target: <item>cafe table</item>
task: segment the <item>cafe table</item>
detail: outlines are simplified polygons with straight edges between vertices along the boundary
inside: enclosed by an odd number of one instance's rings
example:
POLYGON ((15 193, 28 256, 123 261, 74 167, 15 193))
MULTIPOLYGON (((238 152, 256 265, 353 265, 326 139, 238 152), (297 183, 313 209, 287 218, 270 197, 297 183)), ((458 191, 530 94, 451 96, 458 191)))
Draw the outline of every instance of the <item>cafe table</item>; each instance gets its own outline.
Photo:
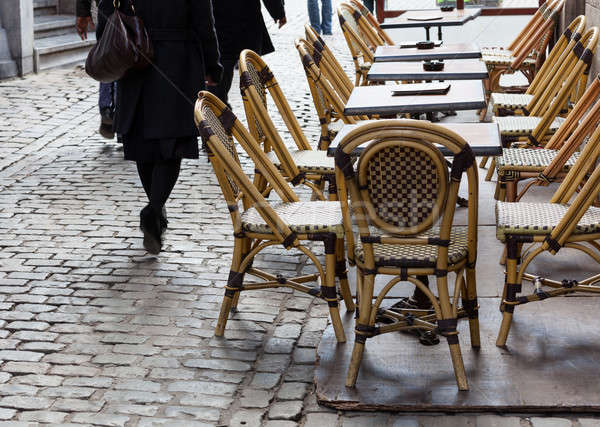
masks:
POLYGON ((481 50, 475 43, 457 43, 453 44, 442 44, 441 46, 428 49, 408 48, 404 48, 396 46, 378 46, 374 54, 374 62, 422 61, 427 60, 469 59, 481 58, 481 50))
POLYGON ((411 10, 404 13, 396 18, 390 19, 380 24, 381 28, 386 29, 408 28, 423 27, 426 32, 426 39, 430 41, 430 27, 438 27, 438 39, 442 41, 442 27, 455 26, 461 26, 467 22, 481 15, 481 8, 470 8, 468 9, 456 9, 446 12, 441 11, 441 9, 433 9, 411 10))
MULTIPOLYGON (((438 123, 437 125, 441 126, 454 132, 463 137, 470 146, 475 156, 497 156, 502 154, 502 149, 499 129, 497 123, 438 123)), ((337 148, 339 144, 346 135, 358 127, 364 124, 374 122, 370 120, 357 124, 345 124, 333 140, 327 151, 327 156, 334 156, 337 148)), ((371 142, 366 142, 356 148, 355 153, 358 155, 371 142)), ((452 153, 445 147, 439 145, 440 150, 444 156, 452 156, 452 153)))
POLYGON ((408 113, 424 113, 465 110, 477 110, 485 108, 486 104, 482 80, 454 80, 445 82, 451 85, 447 94, 441 95, 424 94, 397 96, 393 96, 392 91, 397 85, 387 85, 359 86, 354 88, 345 106, 344 114, 348 116, 369 115, 386 115, 408 113))
POLYGON ((477 59, 466 59, 462 60, 445 60, 443 70, 435 71, 425 71, 423 62, 377 62, 373 63, 367 75, 367 81, 377 82, 386 81, 413 80, 471 80, 486 79, 489 77, 487 68, 484 62, 477 59))

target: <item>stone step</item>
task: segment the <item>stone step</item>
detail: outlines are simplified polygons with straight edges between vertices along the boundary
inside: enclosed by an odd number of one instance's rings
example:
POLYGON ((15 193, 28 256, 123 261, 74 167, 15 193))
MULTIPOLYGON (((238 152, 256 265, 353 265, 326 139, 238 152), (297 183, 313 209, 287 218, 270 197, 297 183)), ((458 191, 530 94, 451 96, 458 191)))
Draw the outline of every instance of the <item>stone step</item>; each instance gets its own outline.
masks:
POLYGON ((76 33, 75 25, 76 19, 74 15, 43 15, 34 17, 34 39, 39 39, 73 33, 76 33))
POLYGON ((39 72, 47 69, 84 62, 87 56, 88 51, 95 42, 95 35, 93 32, 88 34, 88 40, 81 40, 79 36, 75 33, 56 36, 39 39, 34 41, 34 64, 35 72, 39 72))
POLYGON ((58 13, 58 0, 34 0, 33 7, 34 5, 34 16, 54 15, 58 13))

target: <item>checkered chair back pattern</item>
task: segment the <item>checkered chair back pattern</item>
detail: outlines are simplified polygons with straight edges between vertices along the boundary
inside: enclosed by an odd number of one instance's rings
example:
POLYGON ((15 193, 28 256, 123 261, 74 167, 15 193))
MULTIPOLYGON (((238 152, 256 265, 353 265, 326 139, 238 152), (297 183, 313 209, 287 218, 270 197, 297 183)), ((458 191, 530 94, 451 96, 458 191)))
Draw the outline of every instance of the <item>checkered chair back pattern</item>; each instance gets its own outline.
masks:
POLYGON ((299 198, 289 186, 285 179, 268 158, 258 143, 234 114, 225 104, 209 92, 201 91, 195 106, 195 120, 204 144, 208 151, 210 160, 227 204, 233 223, 234 233, 242 232, 241 217, 239 211, 239 202, 242 201, 244 211, 254 206, 263 219, 278 239, 284 241, 286 237, 293 233, 275 212, 256 186, 251 181, 242 168, 236 146, 236 141, 254 163, 255 168, 266 180, 282 201, 287 202, 298 202, 299 198))
POLYGON ((406 234, 414 234, 432 226, 437 220, 447 197, 448 183, 448 173, 445 161, 438 149, 428 142, 399 139, 375 140, 361 155, 358 166, 358 187, 361 193, 361 200, 372 224, 391 232, 406 234))

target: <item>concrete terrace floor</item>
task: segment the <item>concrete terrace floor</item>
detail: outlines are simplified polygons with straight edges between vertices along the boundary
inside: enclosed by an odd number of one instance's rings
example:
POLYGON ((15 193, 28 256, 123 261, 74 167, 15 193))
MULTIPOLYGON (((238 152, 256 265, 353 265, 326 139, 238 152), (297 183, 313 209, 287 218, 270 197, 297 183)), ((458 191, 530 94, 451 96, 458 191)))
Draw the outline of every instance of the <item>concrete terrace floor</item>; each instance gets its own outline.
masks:
MULTIPOLYGON (((229 215, 206 157, 184 163, 180 180, 167 206, 170 222, 163 253, 150 258, 142 248, 138 213, 146 201, 133 163, 123 161, 117 142, 104 141, 97 133, 97 86, 79 67, 72 67, 0 82, 0 416, 0 426, 61 425, 142 426, 324 426, 488 426, 579 427, 600 425, 599 418, 567 415, 550 417, 506 416, 496 414, 442 415, 338 412, 316 405, 313 383, 316 348, 327 323, 327 305, 287 290, 243 294, 239 313, 229 321, 225 340, 212 336, 229 267, 232 239, 229 215)), ((268 19, 277 52, 266 58, 314 146, 320 131, 301 65, 293 44, 307 19, 304 1, 286 1, 289 24, 279 31, 268 19)), ((444 29, 445 41, 474 40, 484 45, 505 45, 528 19, 520 18, 480 18, 464 27, 444 29)), ((261 261, 281 271, 301 271, 305 259, 275 250, 265 254, 261 261)), ((326 39, 348 68, 352 66, 343 38, 334 18, 334 35, 326 39)), ((392 30, 394 38, 422 39, 423 30, 392 30)), ((244 118, 238 89, 231 92, 234 113, 244 118)), ((461 115, 462 120, 476 121, 475 112, 461 115)), ((482 245, 497 245, 492 238, 482 245)), ((484 215, 491 219, 492 205, 484 215)))

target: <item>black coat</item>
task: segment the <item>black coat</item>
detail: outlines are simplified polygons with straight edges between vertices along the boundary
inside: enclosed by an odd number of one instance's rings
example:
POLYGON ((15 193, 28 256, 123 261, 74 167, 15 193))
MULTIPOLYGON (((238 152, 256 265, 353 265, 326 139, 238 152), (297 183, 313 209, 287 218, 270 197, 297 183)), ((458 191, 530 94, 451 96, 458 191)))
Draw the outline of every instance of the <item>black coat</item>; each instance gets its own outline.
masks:
MULTIPOLYGON (((243 49, 250 49, 262 55, 273 52, 274 48, 268 33, 262 14, 260 0, 216 0, 214 4, 214 14, 221 55, 223 59, 236 60, 243 49)), ((262 0, 269 13, 274 20, 285 18, 284 0, 262 0)))
MULTIPOLYGON (((210 75, 215 81, 220 81, 222 70, 214 26, 211 0, 144 0, 134 2, 137 14, 143 21, 152 39, 154 51, 153 65, 141 71, 128 74, 118 82, 115 129, 118 134, 129 134, 137 109, 143 109, 144 139, 174 138, 198 135, 194 122, 193 111, 197 93, 205 88, 205 73, 210 75)), ((113 0, 102 0, 99 5, 99 16, 97 32, 97 38, 101 39, 107 17, 114 11, 113 0)), ((126 11, 127 0, 122 0, 121 9, 126 11)))

